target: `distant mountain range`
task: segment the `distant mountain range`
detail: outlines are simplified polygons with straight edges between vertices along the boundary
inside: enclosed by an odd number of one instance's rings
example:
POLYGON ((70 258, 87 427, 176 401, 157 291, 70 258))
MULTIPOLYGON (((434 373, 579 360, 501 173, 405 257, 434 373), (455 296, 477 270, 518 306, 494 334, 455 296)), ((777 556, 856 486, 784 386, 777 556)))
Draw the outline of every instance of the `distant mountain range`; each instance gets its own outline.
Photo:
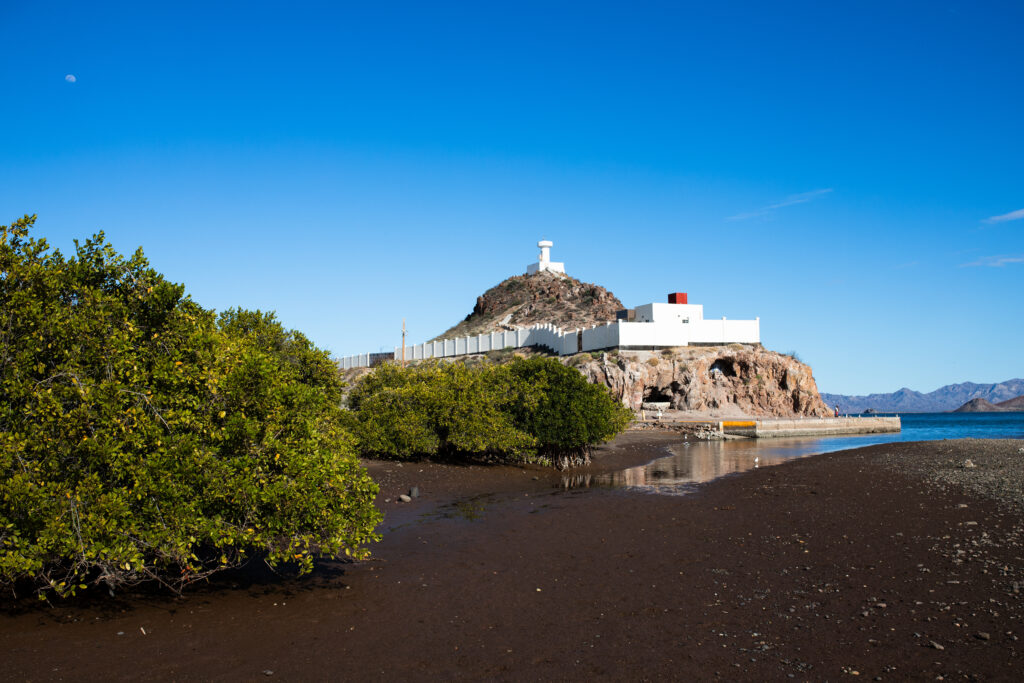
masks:
POLYGON ((942 412, 953 411, 973 399, 981 398, 991 403, 996 404, 1024 395, 1024 379, 1017 378, 994 384, 977 384, 969 382, 947 385, 929 393, 923 393, 904 388, 892 393, 852 396, 824 393, 820 394, 823 400, 830 406, 838 405, 841 412, 850 413, 859 413, 869 409, 880 412, 942 412))

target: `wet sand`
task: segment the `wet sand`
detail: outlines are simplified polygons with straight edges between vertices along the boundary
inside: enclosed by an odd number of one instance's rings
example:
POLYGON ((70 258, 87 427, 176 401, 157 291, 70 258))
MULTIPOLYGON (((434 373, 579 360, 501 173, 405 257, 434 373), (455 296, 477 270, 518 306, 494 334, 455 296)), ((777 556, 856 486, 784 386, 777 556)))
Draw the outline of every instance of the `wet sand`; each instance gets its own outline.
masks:
MULTIPOLYGON (((323 563, 314 576, 292 581, 254 574, 237 575, 177 599, 141 594, 89 599, 53 608, 19 605, 0 614, 0 676, 5 680, 282 680, 687 678, 740 680, 937 679, 1021 680, 1024 525, 1020 502, 1004 487, 972 486, 974 472, 998 482, 1024 474, 1024 442, 1006 440, 890 444, 805 458, 712 481, 681 497, 604 489, 560 490, 561 475, 537 468, 456 467, 427 464, 371 463, 387 518, 374 560, 359 564, 323 563), (422 494, 409 504, 395 499, 414 485, 422 494), (978 468, 960 467, 970 457, 978 468)), ((628 433, 599 455, 593 473, 641 463, 665 453, 667 434, 628 433)))

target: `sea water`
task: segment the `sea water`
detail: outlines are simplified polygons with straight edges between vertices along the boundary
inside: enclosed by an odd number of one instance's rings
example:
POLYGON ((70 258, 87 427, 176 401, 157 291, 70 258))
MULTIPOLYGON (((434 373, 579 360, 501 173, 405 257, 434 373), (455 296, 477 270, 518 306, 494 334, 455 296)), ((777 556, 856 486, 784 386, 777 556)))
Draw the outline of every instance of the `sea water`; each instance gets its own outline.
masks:
POLYGON ((1024 412, 1009 413, 901 413, 902 431, 898 433, 844 436, 746 439, 703 442, 680 441, 668 447, 671 454, 641 466, 588 478, 590 485, 625 487, 664 493, 687 493, 697 484, 725 475, 780 463, 790 459, 814 454, 838 451, 885 443, 970 438, 1001 438, 1024 439, 1024 412))

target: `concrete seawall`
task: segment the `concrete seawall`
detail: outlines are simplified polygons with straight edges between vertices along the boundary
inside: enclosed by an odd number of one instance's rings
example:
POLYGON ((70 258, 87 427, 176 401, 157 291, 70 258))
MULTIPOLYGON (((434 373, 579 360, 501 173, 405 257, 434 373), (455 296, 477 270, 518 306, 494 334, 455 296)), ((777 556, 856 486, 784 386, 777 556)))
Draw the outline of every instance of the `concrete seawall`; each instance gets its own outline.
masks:
MULTIPOLYGON (((754 436, 762 438, 805 436, 820 436, 900 432, 902 427, 900 417, 841 417, 835 418, 773 419, 757 419, 754 436)), ((731 433, 724 428, 723 433, 731 433)))
POLYGON ((901 432, 901 421, 899 417, 840 417, 838 418, 765 418, 726 420, 670 420, 660 421, 665 425, 685 425, 690 428, 706 430, 717 433, 725 437, 778 438, 786 437, 847 435, 901 432))

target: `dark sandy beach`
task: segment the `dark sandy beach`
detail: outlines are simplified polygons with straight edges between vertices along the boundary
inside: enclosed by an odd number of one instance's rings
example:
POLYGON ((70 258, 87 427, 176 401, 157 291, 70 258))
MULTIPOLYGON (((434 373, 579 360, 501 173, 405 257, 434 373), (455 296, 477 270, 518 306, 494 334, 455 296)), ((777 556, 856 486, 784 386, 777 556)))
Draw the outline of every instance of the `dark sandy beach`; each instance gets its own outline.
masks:
MULTIPOLYGON (((1022 680, 1024 529, 1019 485, 1024 471, 1024 442, 967 440, 879 446, 806 458, 713 481, 682 497, 607 489, 560 489, 560 475, 537 468, 452 467, 429 464, 370 464, 388 517, 373 560, 361 564, 323 563, 313 576, 295 580, 263 575, 236 576, 174 598, 150 594, 105 596, 54 606, 8 606, 0 616, 0 676, 5 680, 114 680, 609 679, 870 680, 1022 680), (417 485, 422 495, 407 504, 395 499, 417 485)), ((595 470, 656 458, 666 435, 629 433, 601 452, 595 470)))

